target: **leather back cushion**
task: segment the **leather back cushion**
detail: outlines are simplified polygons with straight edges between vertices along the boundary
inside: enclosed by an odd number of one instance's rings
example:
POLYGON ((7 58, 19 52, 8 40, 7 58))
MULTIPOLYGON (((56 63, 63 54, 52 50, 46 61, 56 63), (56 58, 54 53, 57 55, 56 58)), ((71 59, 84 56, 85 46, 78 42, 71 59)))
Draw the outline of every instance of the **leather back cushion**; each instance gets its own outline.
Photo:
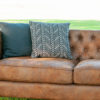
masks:
POLYGON ((100 59, 100 31, 96 31, 82 30, 70 30, 70 37, 69 37, 70 39, 70 43, 72 54, 74 58, 75 59, 79 60, 92 59, 100 59))

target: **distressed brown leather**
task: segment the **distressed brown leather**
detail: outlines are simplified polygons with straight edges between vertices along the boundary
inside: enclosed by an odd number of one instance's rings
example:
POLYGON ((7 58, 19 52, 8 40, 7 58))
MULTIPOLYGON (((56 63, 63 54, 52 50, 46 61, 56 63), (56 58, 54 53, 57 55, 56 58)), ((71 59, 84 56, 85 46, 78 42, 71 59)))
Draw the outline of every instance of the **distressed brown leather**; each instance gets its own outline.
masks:
POLYGON ((72 95, 74 91, 73 86, 71 88, 71 85, 65 86, 66 85, 62 85, 50 84, 52 85, 48 84, 30 83, 23 83, 7 82, 0 82, 0 96, 7 97, 12 97, 27 98, 41 99, 45 99, 49 100, 47 99, 56 100, 75 100, 73 99, 74 97, 72 95))
POLYGON ((74 83, 81 84, 96 85, 100 85, 100 60, 93 59, 89 60, 81 61, 74 69, 74 83))
POLYGON ((60 58, 39 58, 21 57, 17 57, 4 59, 0 61, 0 96, 6 97, 10 97, 31 98, 42 99, 61 100, 100 100, 100 31, 79 30, 70 30, 70 43, 73 57, 77 60, 76 61, 60 58), (81 60, 85 61, 81 61, 75 68, 75 64, 81 60))
POLYGON ((100 59, 100 31, 94 31, 90 30, 92 31, 88 30, 70 30, 70 43, 73 57, 76 59, 80 60, 91 59, 100 59))
POLYGON ((63 85, 49 84, 29 83, 25 83, 9 82, 0 82, 0 96, 7 97, 12 97, 27 98, 41 99, 54 100, 100 100, 100 87, 98 86, 82 86, 78 85, 80 86, 74 85, 63 85))
POLYGON ((0 60, 2 57, 2 34, 0 30, 0 60))
POLYGON ((64 59, 58 58, 38 58, 22 57, 17 57, 13 58, 7 58, 0 61, 0 80, 12 81, 25 82, 33 82, 50 83, 67 84, 71 84, 72 82, 72 72, 74 64, 71 60, 64 59))

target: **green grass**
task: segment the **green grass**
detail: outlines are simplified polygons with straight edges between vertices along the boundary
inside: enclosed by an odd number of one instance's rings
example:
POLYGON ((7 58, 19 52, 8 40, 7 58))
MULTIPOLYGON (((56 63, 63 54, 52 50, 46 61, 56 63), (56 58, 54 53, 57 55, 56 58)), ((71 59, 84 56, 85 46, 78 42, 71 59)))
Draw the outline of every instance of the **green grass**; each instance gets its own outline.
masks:
POLYGON ((42 99, 30 99, 18 98, 14 98, 8 97, 10 98, 4 97, 0 97, 0 100, 44 100, 42 99))
MULTIPOLYGON (((53 23, 51 22, 58 23, 62 23, 67 22, 72 23, 70 25, 70 29, 78 29, 91 30, 100 30, 100 21, 98 20, 99 21, 95 20, 46 20, 48 19, 40 20, 36 20, 30 19, 31 21, 35 21, 46 22, 53 23)), ((18 23, 29 23, 29 20, 0 20, 0 22, 5 22, 18 23)), ((41 100, 39 99, 24 99, 20 98, 22 99, 18 98, 20 99, 16 98, 2 98, 1 96, 0 100, 41 100)))
MULTIPOLYGON (((45 20, 40 20, 30 19, 31 21, 35 21, 46 22, 53 23, 51 22, 58 23, 62 23, 67 22, 72 23, 70 25, 70 29, 79 29, 92 30, 100 30, 100 20, 56 20, 50 19, 52 20, 43 19, 45 20)), ((29 20, 0 20, 0 22, 6 22, 19 23, 29 23, 29 20)))

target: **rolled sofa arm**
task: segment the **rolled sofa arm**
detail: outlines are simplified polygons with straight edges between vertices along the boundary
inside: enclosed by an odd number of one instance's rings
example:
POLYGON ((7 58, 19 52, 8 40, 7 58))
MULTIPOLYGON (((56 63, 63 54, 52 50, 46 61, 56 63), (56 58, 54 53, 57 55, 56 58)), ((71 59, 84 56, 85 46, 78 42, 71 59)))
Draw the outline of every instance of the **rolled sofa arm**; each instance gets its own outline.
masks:
POLYGON ((0 30, 0 60, 2 57, 2 53, 3 55, 2 50, 2 32, 0 30))

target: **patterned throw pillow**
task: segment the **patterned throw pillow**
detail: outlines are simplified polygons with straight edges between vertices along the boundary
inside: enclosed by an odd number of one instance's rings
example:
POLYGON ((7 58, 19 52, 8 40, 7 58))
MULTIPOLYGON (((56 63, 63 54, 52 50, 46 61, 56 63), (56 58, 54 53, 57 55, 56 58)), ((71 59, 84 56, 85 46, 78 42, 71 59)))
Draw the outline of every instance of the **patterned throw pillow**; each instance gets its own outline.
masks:
POLYGON ((33 22, 31 21, 29 22, 30 26, 31 33, 32 45, 32 50, 31 57, 52 57, 67 58, 72 59, 71 50, 70 52, 69 37, 69 23, 49 23, 37 22, 33 22))

